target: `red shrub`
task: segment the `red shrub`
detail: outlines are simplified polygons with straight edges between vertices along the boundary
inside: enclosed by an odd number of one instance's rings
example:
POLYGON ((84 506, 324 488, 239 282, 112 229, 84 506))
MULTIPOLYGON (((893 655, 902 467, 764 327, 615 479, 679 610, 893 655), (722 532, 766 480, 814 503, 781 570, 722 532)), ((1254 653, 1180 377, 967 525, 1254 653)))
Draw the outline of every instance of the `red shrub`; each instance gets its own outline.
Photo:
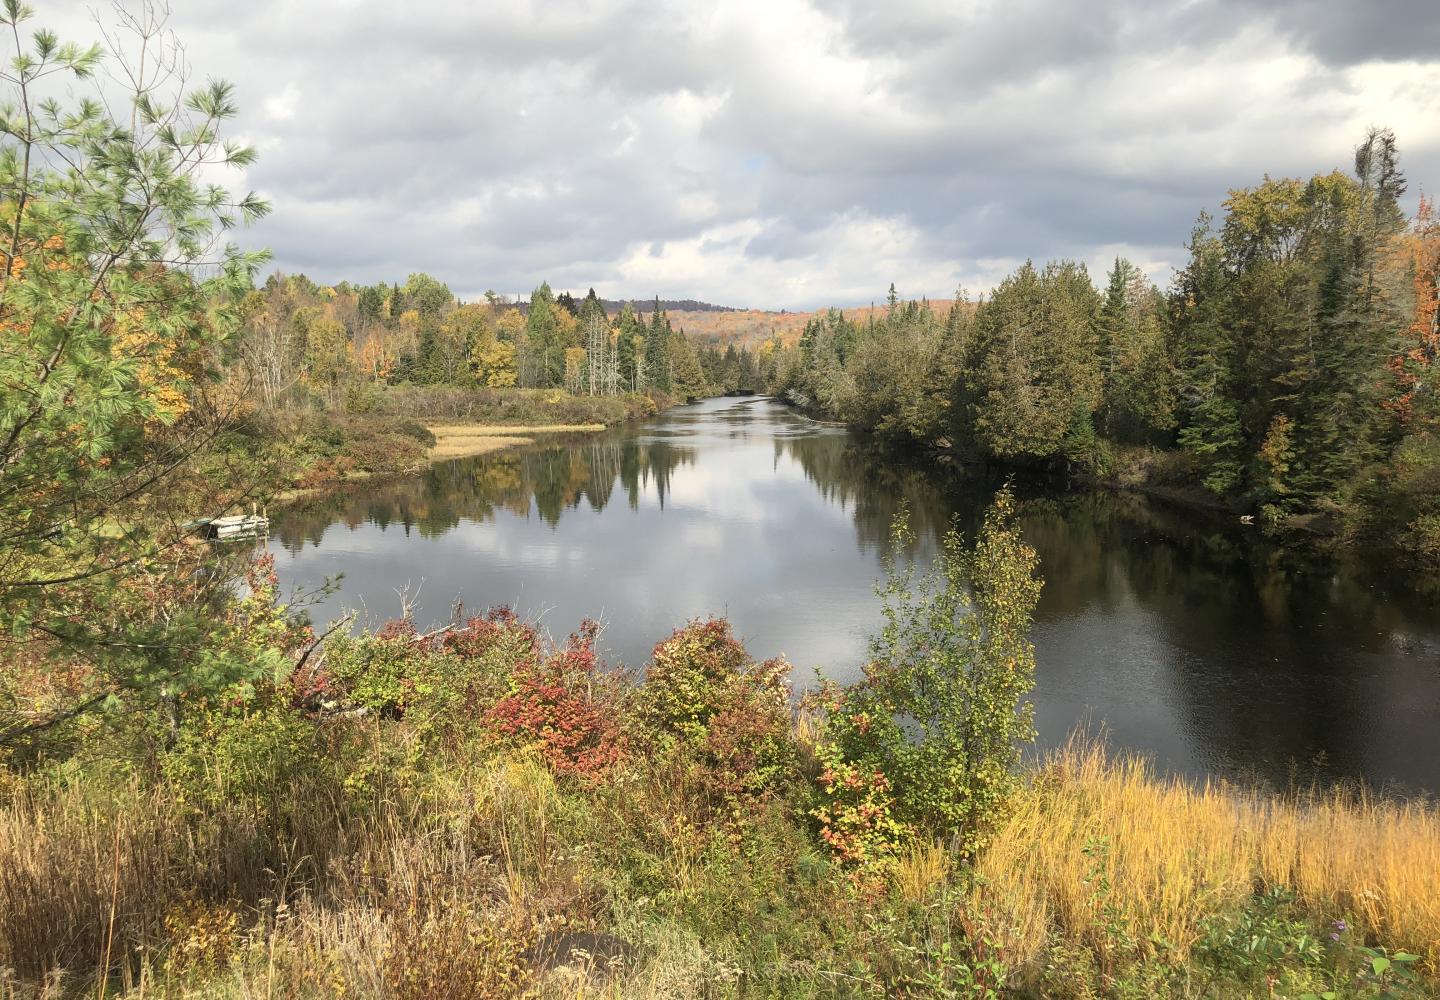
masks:
POLYGON ((381 641, 394 642, 413 640, 417 637, 417 631, 413 620, 408 617, 387 621, 376 634, 376 638, 381 641))
POLYGON ((595 698, 594 675, 599 664, 594 648, 600 625, 587 620, 564 647, 543 660, 531 659, 518 665, 512 678, 512 691, 489 709, 484 719, 496 732, 534 745, 555 774, 594 778, 618 762, 623 755, 622 737, 610 706, 595 698))
POLYGON ((531 659, 539 654, 539 637, 534 626, 521 621, 512 609, 502 606, 490 610, 486 615, 470 617, 462 628, 445 633, 440 640, 440 649, 465 659, 479 658, 498 648, 515 653, 526 652, 531 659))

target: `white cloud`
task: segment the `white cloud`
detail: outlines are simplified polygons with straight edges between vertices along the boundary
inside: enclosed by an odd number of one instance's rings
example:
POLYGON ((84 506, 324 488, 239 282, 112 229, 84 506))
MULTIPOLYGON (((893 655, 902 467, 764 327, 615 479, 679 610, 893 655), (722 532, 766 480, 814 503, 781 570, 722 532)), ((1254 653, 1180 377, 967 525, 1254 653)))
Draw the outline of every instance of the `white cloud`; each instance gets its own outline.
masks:
POLYGON ((284 121, 294 118, 300 104, 301 94, 298 88, 293 84, 287 84, 279 93, 267 99, 264 103, 264 109, 269 118, 279 121, 284 121))
MULTIPOLYGON (((891 280, 909 294, 949 295, 957 284, 983 291, 1017 261, 1069 255, 1095 264, 1121 249, 1161 279, 1177 261, 1197 211, 1217 208, 1227 189, 1272 176, 1342 168, 1367 125, 1395 127, 1413 192, 1440 184, 1440 7, 1410 0, 1389 17, 1343 0, 1126 0, 1106 2, 895 0, 883 7, 846 0, 743 0, 719 5, 678 0, 435 2, 416 9, 362 0, 256 1, 242 15, 218 0, 176 0, 173 20, 199 78, 219 75, 236 81, 243 113, 235 128, 263 152, 247 180, 275 203, 275 215, 247 238, 271 246, 278 266, 323 280, 392 280, 426 269, 469 298, 488 288, 589 287, 624 296, 700 297, 729 304, 780 307, 862 303, 882 295, 891 280)), ((38 19, 84 41, 97 35, 81 3, 55 3, 38 19)))

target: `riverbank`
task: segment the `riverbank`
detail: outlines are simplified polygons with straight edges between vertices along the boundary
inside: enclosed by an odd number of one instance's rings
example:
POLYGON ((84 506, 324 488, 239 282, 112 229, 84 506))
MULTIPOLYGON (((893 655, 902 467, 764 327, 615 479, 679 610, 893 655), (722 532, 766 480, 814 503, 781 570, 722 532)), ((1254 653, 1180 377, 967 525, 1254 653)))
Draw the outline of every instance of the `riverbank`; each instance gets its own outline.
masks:
POLYGON ((556 390, 497 389, 399 386, 373 389, 358 409, 263 411, 250 414, 228 445, 233 451, 271 456, 271 491, 266 502, 284 504, 315 497, 361 481, 397 478, 418 473, 433 462, 479 455, 532 443, 538 434, 589 433, 652 416, 675 403, 661 395, 577 396, 556 390))
POLYGON ((1176 507, 1232 519, 1284 544, 1292 544, 1318 554, 1337 554, 1366 545, 1379 545, 1425 572, 1440 573, 1440 550, 1432 553, 1424 546, 1406 548, 1406 539, 1372 525, 1351 523, 1338 508, 1269 517, 1241 499, 1223 497, 1205 488, 1191 458, 1183 450, 1141 446, 1110 447, 1102 467, 1062 466, 1055 463, 1009 462, 991 457, 982 459, 946 440, 920 441, 905 436, 877 435, 876 431, 824 417, 819 411, 773 396, 809 422, 879 437, 889 443, 918 452, 957 470, 972 467, 996 468, 1052 480, 1058 484, 1135 494, 1176 507))
POLYGON ((954 996, 998 997, 1291 996, 1335 990, 1348 997, 1433 995, 1440 944, 1440 809, 1339 792, 1270 794, 1218 782, 1199 786, 1156 777, 1143 762, 1079 742, 1037 763, 974 863, 919 837, 857 865, 830 848, 817 812, 827 786, 825 718, 732 699, 777 667, 752 663, 721 623, 692 624, 655 647, 667 668, 642 677, 600 670, 585 629, 558 649, 545 646, 532 627, 500 612, 426 636, 399 622, 373 636, 334 637, 318 660, 287 680, 184 706, 173 737, 151 744, 141 718, 118 731, 107 755, 0 784, 0 963, 8 996, 36 995, 49 974, 70 994, 97 993, 97 969, 109 968, 108 995, 429 997, 954 996))
POLYGON ((419 474, 428 464, 478 456, 532 444, 547 434, 581 434, 601 432, 609 428, 602 424, 522 426, 472 424, 425 426, 435 442, 423 451, 423 456, 406 465, 393 464, 390 468, 377 472, 351 469, 340 474, 311 470, 303 476, 307 485, 280 490, 266 502, 280 506, 324 497, 348 486, 378 480, 391 481, 419 474))
POLYGON ((539 435, 562 433, 584 434, 601 432, 608 428, 604 423, 532 425, 491 425, 483 424, 425 425, 437 442, 429 449, 426 456, 429 462, 477 456, 511 447, 532 444, 539 435))

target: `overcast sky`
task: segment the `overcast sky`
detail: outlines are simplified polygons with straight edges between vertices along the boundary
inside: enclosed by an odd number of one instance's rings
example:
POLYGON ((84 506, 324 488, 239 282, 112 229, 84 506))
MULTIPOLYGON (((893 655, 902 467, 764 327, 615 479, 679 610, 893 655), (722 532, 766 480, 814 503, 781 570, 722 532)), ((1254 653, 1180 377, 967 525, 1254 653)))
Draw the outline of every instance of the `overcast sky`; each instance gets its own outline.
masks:
MULTIPOLYGON (((614 297, 687 297, 763 309, 855 304, 881 298, 892 279, 904 296, 950 296, 958 286, 982 292, 1025 258, 1075 257, 1101 269, 1122 252, 1166 284, 1198 211, 1217 210, 1226 190, 1272 175, 1304 175, 1350 165, 1353 147, 1371 123, 1395 129, 1412 191, 1440 189, 1440 2, 1429 0, 1120 1, 760 0, 753 2, 371 2, 367 0, 172 0, 174 26, 198 76, 218 75, 237 83, 242 112, 235 132, 259 147, 260 161, 240 182, 272 200, 275 214, 243 239, 272 249, 277 267, 325 282, 403 280, 410 271, 430 271, 467 299, 486 291, 526 292, 538 283, 614 297)), ((35 1, 42 23, 94 40, 84 4, 35 1)))

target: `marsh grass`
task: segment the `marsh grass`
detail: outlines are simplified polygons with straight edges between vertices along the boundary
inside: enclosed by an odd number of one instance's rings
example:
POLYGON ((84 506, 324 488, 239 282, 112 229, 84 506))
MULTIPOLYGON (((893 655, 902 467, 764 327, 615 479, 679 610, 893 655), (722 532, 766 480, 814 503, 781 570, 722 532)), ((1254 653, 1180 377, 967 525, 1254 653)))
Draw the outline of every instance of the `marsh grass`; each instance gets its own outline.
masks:
POLYGON ((426 425, 436 442, 429 450, 427 456, 430 461, 436 461, 481 455, 515 446, 533 443, 535 436, 554 433, 596 433, 606 429, 605 424, 593 423, 580 424, 524 425, 472 424, 426 425))

